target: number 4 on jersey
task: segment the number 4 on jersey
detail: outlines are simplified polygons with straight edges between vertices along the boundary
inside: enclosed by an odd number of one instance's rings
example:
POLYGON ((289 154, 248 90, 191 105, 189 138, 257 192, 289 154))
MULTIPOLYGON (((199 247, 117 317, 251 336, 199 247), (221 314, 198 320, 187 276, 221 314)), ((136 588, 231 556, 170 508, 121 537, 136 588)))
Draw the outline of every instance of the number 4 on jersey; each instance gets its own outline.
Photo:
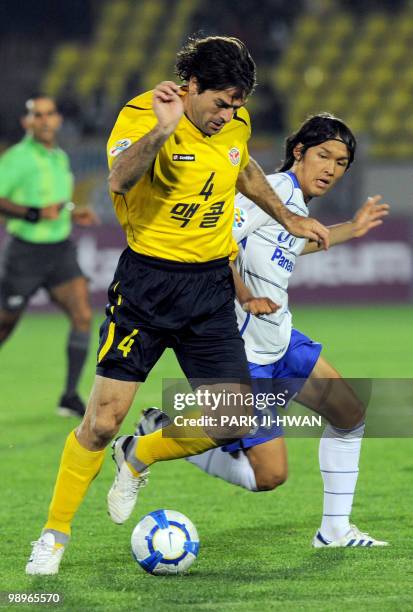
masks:
POLYGON ((199 194, 204 196, 204 201, 207 201, 210 196, 212 195, 214 186, 213 181, 212 183, 215 173, 216 172, 212 172, 206 182, 199 194))
POLYGON ((139 329, 134 329, 131 334, 128 335, 124 337, 118 345, 117 348, 123 352, 123 357, 127 357, 131 349, 131 348, 135 341, 134 338, 138 333, 139 329))

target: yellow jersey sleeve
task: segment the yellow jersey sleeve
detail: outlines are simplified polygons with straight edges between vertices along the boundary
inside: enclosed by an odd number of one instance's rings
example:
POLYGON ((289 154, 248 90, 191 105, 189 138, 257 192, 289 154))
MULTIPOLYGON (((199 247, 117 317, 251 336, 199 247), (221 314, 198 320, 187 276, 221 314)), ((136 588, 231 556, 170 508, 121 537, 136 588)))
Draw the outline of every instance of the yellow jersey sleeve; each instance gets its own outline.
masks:
POLYGON ((107 145, 107 154, 109 169, 118 155, 153 129, 157 123, 157 119, 152 108, 152 90, 133 99, 124 106, 119 115, 111 133, 107 145))
POLYGON ((231 252, 229 257, 230 261, 235 261, 235 260, 237 257, 239 250, 239 248, 236 242, 233 237, 231 247, 231 252))
MULTIPOLYGON (((251 127, 249 115, 245 108, 240 108, 235 114, 234 119, 240 121, 244 122, 246 129, 246 141, 247 143, 251 135, 251 127)), ((242 172, 248 164, 250 159, 247 144, 243 151, 241 159, 240 168, 240 172, 242 172)))

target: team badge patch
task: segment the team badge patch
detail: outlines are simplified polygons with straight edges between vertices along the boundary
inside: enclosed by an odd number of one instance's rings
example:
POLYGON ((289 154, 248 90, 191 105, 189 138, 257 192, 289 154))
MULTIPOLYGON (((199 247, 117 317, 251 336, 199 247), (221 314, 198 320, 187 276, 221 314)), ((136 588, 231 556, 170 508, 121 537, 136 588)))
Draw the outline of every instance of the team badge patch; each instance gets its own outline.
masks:
POLYGON ((131 146, 132 142, 131 140, 126 138, 118 141, 116 143, 109 151, 110 156, 116 156, 124 150, 131 146))
POLYGON ((240 161, 240 152, 238 148, 234 147, 230 149, 229 154, 229 158, 231 162, 234 166, 239 165, 240 161))
POLYGON ((236 229, 240 229, 245 223, 247 219, 247 214, 245 210, 241 208, 237 207, 235 207, 234 211, 234 215, 233 228, 236 229))

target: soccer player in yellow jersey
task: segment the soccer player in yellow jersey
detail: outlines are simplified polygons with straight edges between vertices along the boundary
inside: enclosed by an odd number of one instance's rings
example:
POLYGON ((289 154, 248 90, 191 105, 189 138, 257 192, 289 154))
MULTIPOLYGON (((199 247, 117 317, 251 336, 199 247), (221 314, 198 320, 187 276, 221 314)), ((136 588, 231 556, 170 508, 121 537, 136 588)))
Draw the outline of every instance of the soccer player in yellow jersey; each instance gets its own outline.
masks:
MULTIPOLYGON (((172 347, 188 379, 249 381, 248 366, 234 311, 234 286, 228 259, 231 252, 234 199, 236 188, 286 227, 290 233, 328 245, 328 230, 315 220, 294 215, 281 202, 260 168, 248 155, 247 143, 250 136, 250 120, 244 105, 255 84, 255 65, 245 45, 237 38, 217 37, 192 40, 177 54, 176 72, 183 86, 167 81, 158 84, 153 91, 134 98, 121 111, 108 141, 109 184, 117 216, 126 233, 128 246, 121 256, 110 288, 106 322, 102 324, 96 377, 84 420, 66 441, 47 521, 26 568, 28 574, 56 574, 70 534, 71 522, 91 482, 101 468, 105 448, 117 432, 131 405, 140 382, 144 380, 167 346, 172 347)), ((224 442, 205 435, 194 438, 172 438, 159 431, 138 439, 128 436, 119 437, 113 445, 118 474, 108 496, 109 512, 113 522, 122 523, 131 515, 139 488, 146 482, 148 466, 155 462, 197 454, 224 442)))

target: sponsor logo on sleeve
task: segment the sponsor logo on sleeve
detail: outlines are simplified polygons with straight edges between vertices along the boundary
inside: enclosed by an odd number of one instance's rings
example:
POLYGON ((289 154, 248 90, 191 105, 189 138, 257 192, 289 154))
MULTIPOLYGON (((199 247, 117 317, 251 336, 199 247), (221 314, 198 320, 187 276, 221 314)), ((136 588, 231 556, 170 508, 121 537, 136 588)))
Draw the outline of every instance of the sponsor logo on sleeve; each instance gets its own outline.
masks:
POLYGON ((247 214, 245 210, 241 208, 235 206, 234 213, 233 229, 240 229, 246 222, 247 218, 247 214))
POLYGON ((114 157, 121 153, 124 150, 131 146, 132 142, 130 139, 126 138, 124 139, 118 140, 115 144, 109 151, 110 156, 114 157))
POLYGON ((172 156, 172 160, 175 161, 179 161, 188 162, 195 161, 195 155, 193 154, 182 154, 174 153, 172 156))
POLYGON ((235 166, 239 165, 240 161, 240 152, 238 148, 236 147, 232 147, 229 151, 228 155, 229 155, 230 162, 235 166))

